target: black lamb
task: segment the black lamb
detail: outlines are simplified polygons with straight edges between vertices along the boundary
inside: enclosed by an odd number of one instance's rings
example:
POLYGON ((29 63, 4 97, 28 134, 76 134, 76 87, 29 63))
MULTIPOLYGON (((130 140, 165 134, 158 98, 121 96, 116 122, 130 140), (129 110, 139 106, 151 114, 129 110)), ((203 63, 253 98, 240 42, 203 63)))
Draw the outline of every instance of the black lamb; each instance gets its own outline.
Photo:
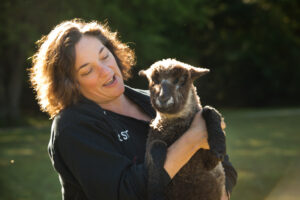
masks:
POLYGON ((174 200, 220 200, 222 193, 225 189, 225 174, 221 162, 226 154, 224 133, 221 127, 221 122, 222 118, 219 112, 212 107, 206 106, 202 109, 202 114, 206 122, 208 134, 208 142, 210 146, 210 150, 201 149, 194 154, 187 164, 182 167, 172 180, 166 189, 157 188, 157 183, 161 177, 166 156, 167 148, 183 134, 190 126, 195 115, 201 108, 200 100, 197 94, 193 81, 199 77, 210 71, 208 69, 198 68, 192 66, 178 61, 174 59, 167 59, 154 63, 149 69, 140 71, 139 74, 147 77, 149 82, 150 95, 152 105, 156 111, 156 118, 151 121, 149 135, 147 140, 145 161, 148 168, 148 200, 155 200, 167 199, 174 200))

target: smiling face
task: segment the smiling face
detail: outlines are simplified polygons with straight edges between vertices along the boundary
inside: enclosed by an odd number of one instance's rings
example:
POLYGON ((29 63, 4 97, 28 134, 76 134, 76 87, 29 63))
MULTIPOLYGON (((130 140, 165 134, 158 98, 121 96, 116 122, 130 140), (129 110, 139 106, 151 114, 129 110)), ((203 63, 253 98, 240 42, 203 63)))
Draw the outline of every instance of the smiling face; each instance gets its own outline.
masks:
POLYGON ((83 96, 99 104, 100 105, 109 103, 116 99, 122 95, 124 91, 124 86, 123 77, 121 72, 112 53, 107 49, 99 39, 93 36, 89 36, 83 35, 79 42, 75 46, 75 74, 77 82, 79 86, 79 90, 83 96))

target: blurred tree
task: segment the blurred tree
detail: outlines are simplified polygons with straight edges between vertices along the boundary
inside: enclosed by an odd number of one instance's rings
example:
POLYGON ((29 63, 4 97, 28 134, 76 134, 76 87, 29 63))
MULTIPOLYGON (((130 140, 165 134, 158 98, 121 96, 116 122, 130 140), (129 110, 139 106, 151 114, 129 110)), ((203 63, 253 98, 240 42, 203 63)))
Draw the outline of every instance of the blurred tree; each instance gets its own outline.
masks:
POLYGON ((49 25, 56 23, 59 18, 59 15, 53 16, 51 15, 57 13, 56 6, 59 1, 49 3, 48 1, 24 0, 26 1, 18 0, 3 0, 0 5, 1 12, 0 19, 1 24, 0 29, 0 36, 5 39, 0 41, 1 57, 2 63, 0 73, 1 78, 0 87, 0 95, 1 109, 0 113, 1 124, 9 125, 19 123, 20 119, 20 101, 23 87, 28 87, 28 81, 26 69, 29 64, 28 58, 33 55, 33 49, 35 41, 40 38, 43 30, 49 30, 49 25))
MULTIPOLYGON (((76 17, 91 20, 107 21, 111 27, 113 31, 119 31, 123 41, 128 43, 137 53, 137 65, 134 69, 134 74, 142 68, 146 68, 156 60, 169 57, 175 58, 191 64, 211 68, 211 73, 195 83, 205 102, 218 105, 233 106, 299 105, 300 99, 300 29, 300 19, 299 0, 276 0, 272 1, 262 0, 191 0, 187 1, 177 0, 133 0, 129 1, 115 0, 92 0, 86 1, 72 0, 53 0, 49 1, 27 0, 2 0, 0 4, 0 37, 4 39, 0 40, 0 56, 1 60, 0 77, 0 119, 9 119, 16 120, 20 114, 20 98, 24 102, 30 102, 22 106, 30 106, 32 95, 28 95, 29 90, 28 77, 25 69, 30 66, 30 61, 26 59, 35 53, 34 42, 50 31, 57 24, 64 20, 71 19, 76 17)), ((129 84, 146 88, 146 80, 138 77, 130 79, 129 84)))

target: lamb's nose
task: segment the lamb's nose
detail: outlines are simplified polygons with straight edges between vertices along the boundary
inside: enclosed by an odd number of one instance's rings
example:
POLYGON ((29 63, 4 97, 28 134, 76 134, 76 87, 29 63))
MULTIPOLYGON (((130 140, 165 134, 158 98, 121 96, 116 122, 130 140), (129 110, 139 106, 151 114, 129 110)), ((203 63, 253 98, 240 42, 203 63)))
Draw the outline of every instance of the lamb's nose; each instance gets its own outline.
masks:
POLYGON ((171 97, 166 95, 163 95, 159 96, 159 101, 163 104, 165 104, 170 98, 171 97))
POLYGON ((167 82, 166 81, 162 81, 159 95, 158 99, 162 105, 168 105, 169 100, 170 100, 172 95, 170 94, 172 94, 169 86, 167 82))

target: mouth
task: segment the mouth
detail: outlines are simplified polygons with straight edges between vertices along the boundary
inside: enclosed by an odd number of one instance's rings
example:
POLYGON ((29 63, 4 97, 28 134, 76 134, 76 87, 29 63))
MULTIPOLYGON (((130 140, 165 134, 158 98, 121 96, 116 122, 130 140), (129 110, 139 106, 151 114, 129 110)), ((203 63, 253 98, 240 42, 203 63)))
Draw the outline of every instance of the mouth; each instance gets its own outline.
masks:
POLYGON ((104 87, 113 85, 115 83, 116 79, 115 75, 112 75, 114 76, 110 79, 104 84, 103 85, 104 87))
POLYGON ((156 101, 152 102, 152 103, 157 110, 162 113, 172 113, 176 112, 176 108, 175 103, 171 100, 167 102, 162 102, 164 103, 160 102, 157 98, 156 101))
POLYGON ((160 112, 161 113, 168 114, 172 114, 177 112, 173 109, 175 108, 169 107, 162 107, 156 106, 156 110, 160 112))

